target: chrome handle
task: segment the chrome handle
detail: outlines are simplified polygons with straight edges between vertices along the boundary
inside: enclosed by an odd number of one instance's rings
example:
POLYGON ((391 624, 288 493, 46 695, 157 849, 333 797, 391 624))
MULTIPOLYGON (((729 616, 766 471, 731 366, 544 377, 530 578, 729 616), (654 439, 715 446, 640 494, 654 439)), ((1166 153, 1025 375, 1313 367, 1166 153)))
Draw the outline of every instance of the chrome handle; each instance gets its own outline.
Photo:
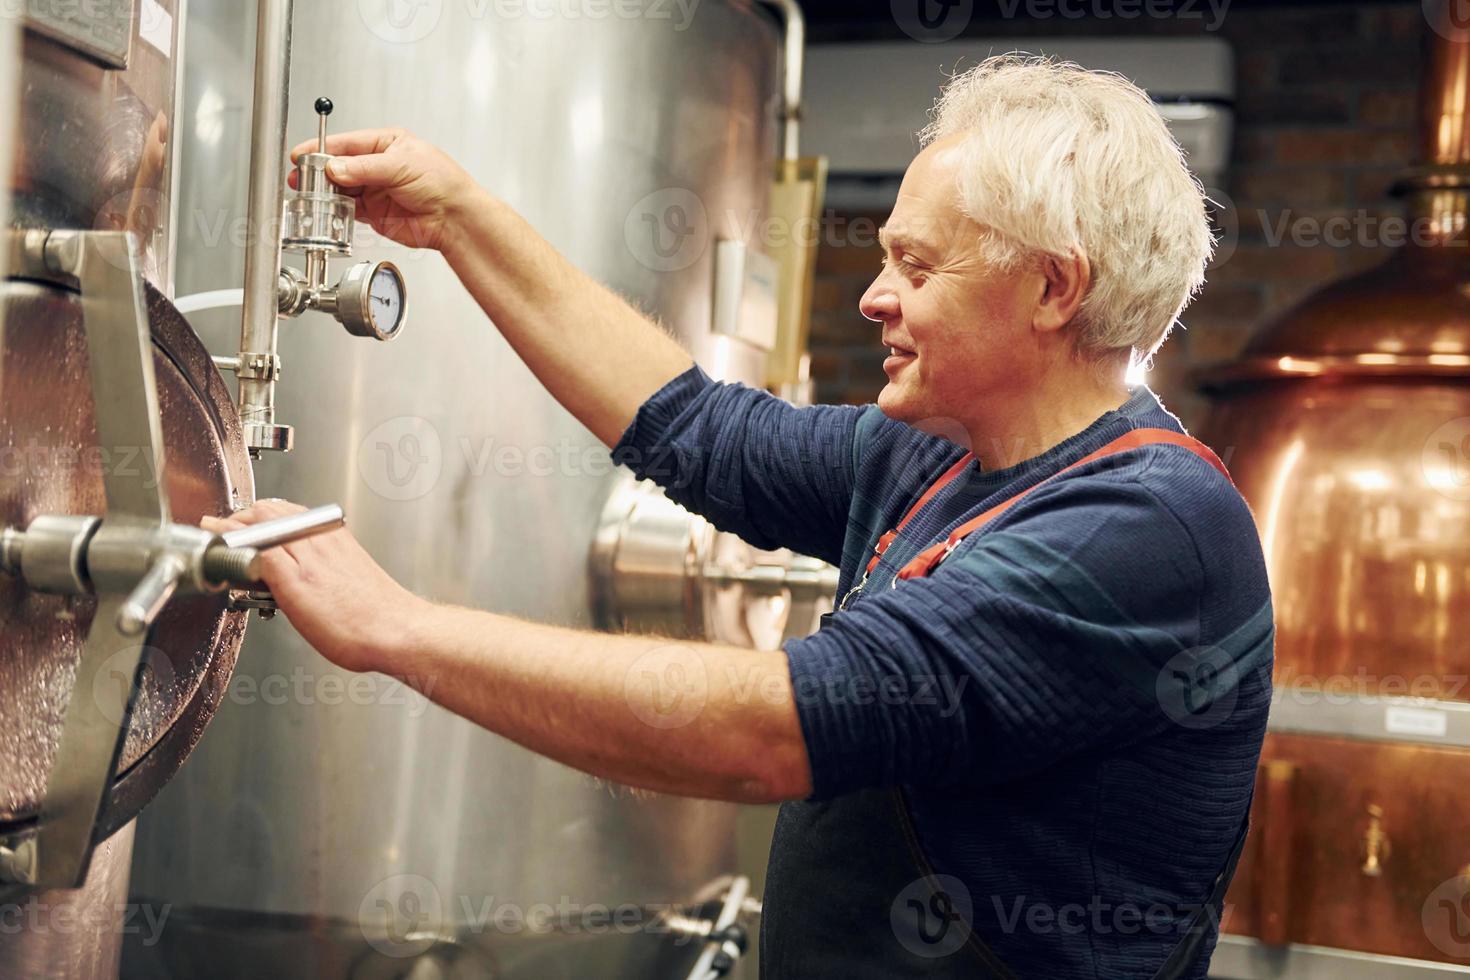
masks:
POLYGON ((332 504, 322 506, 293 515, 268 521, 226 533, 222 537, 225 546, 232 549, 247 549, 264 550, 345 527, 345 515, 340 505, 332 504))
POLYGON ((165 554, 150 569, 128 596, 119 609, 116 622, 118 631, 126 637, 138 637, 146 632, 173 596, 187 567, 183 558, 176 554, 165 554))

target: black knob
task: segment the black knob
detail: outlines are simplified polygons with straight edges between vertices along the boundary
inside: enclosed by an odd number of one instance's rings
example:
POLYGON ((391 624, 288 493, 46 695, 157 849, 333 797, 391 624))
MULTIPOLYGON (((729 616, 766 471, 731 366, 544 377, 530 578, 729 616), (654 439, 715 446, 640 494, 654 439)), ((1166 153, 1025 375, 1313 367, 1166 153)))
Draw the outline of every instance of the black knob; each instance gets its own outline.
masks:
POLYGON ((324 116, 330 115, 334 109, 334 105, 331 99, 324 97, 319 97, 315 103, 315 110, 317 114, 324 116))

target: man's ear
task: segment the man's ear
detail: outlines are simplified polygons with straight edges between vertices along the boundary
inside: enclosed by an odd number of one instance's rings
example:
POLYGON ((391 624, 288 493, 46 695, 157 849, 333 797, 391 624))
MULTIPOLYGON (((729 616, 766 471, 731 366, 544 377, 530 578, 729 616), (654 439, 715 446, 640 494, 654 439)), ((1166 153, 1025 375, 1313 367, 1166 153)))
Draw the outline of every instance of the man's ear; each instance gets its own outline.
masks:
POLYGON ((1051 332, 1061 330, 1077 316, 1091 281, 1090 263, 1085 254, 1079 252, 1069 257, 1046 255, 1041 256, 1039 271, 1043 279, 1043 289, 1033 316, 1033 325, 1038 331, 1051 332))

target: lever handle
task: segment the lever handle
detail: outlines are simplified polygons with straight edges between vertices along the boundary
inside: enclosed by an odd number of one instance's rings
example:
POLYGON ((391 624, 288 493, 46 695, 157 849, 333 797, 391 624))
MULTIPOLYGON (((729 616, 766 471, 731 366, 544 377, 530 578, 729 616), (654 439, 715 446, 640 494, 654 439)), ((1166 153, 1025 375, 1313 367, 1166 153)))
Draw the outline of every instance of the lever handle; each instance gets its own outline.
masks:
POLYGON ((261 551, 334 530, 345 526, 345 515, 339 504, 318 507, 298 514, 276 519, 227 533, 222 536, 223 544, 210 547, 203 556, 203 573, 210 582, 225 584, 240 588, 249 588, 260 581, 254 564, 261 551))
POLYGON ((119 632, 126 637, 137 637, 146 632, 174 594, 187 567, 183 558, 176 554, 169 553, 161 557, 138 583, 118 610, 116 624, 119 632))
POLYGON ((222 536, 225 546, 232 549, 245 548, 263 550, 341 528, 346 525, 345 515, 340 505, 332 504, 315 508, 293 515, 268 521, 226 533, 222 536))

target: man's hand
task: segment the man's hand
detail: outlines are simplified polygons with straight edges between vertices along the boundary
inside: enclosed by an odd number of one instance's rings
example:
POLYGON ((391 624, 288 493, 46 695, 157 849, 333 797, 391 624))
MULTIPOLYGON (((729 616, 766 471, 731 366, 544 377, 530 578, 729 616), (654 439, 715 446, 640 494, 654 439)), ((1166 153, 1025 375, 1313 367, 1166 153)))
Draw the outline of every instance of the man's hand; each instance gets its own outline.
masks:
MULTIPOLYGON (((408 247, 444 250, 458 233, 463 209, 484 192, 454 160, 437 148, 402 129, 376 129, 329 135, 326 152, 338 157, 328 165, 328 176, 344 193, 358 198, 357 215, 385 236, 408 247)), ((317 152, 319 143, 315 139, 297 146, 290 155, 294 164, 302 153, 317 152)), ((290 178, 294 188, 296 177, 294 171, 290 178)))
MULTIPOLYGON (((812 779, 785 654, 672 641, 656 637, 617 636, 528 623, 488 613, 431 604, 400 587, 372 559, 349 532, 340 529, 261 553, 261 571, 277 602, 304 639, 336 665, 352 671, 380 671, 407 681, 440 705, 526 747, 593 774, 640 788, 708 798, 761 803, 810 795, 812 779), (678 675, 699 678, 688 716, 666 723, 661 705, 670 664, 678 675)), ((204 528, 218 533, 303 511, 293 504, 267 499, 227 520, 205 519, 204 528)))
MULTIPOLYGON (((336 530, 262 552, 258 566, 277 603, 304 639, 331 661, 347 670, 393 672, 392 653, 407 646, 408 627, 431 606, 399 585, 371 557, 349 531, 336 530)), ((220 533, 249 525, 302 512, 305 508, 279 500, 264 500, 228 519, 204 518, 204 529, 220 533)))

